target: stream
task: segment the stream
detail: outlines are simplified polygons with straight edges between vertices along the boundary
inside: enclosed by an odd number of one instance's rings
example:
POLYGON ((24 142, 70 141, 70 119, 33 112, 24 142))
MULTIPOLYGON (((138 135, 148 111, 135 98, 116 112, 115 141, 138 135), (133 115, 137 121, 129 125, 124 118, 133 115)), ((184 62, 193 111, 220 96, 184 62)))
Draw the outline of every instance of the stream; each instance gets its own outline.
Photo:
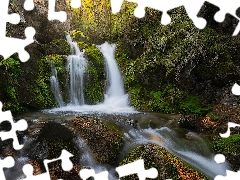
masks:
MULTIPOLYGON (((218 175, 224 175, 229 168, 227 163, 217 164, 214 159, 214 155, 211 151, 205 137, 200 135, 183 129, 178 126, 179 115, 166 114, 150 112, 139 112, 129 105, 128 95, 125 91, 123 83, 123 79, 114 56, 115 46, 106 42, 98 47, 104 56, 107 78, 107 86, 103 102, 93 105, 89 105, 85 104, 83 91, 84 87, 84 83, 83 79, 84 73, 87 67, 87 61, 84 57, 84 53, 80 51, 76 43, 68 34, 67 39, 71 47, 71 54, 67 57, 68 62, 66 67, 70 76, 69 81, 69 101, 64 103, 58 81, 57 72, 52 64, 52 74, 49 78, 51 83, 52 90, 55 96, 58 107, 50 109, 18 115, 15 119, 24 119, 28 121, 31 129, 38 131, 35 127, 38 122, 46 121, 53 121, 58 123, 62 123, 82 115, 92 116, 116 125, 124 131, 124 146, 118 159, 119 163, 125 158, 129 151, 138 146, 144 144, 152 143, 163 147, 190 165, 202 172, 211 179, 218 175)), ((110 173, 110 179, 117 179, 111 172, 115 167, 108 165, 100 165, 96 163, 90 149, 79 136, 77 142, 80 149, 84 152, 81 160, 81 164, 92 168, 97 172, 108 170, 110 173)), ((20 151, 18 155, 15 169, 5 170, 6 178, 10 180, 19 180, 23 175, 20 169, 28 160, 25 154, 20 151)), ((28 144, 31 140, 25 136, 24 143, 28 144)))
MULTIPOLYGON (((214 155, 211 151, 207 142, 204 137, 193 132, 187 131, 179 127, 177 122, 180 115, 162 114, 163 113, 146 112, 114 114, 98 113, 89 113, 89 114, 70 111, 60 111, 53 113, 52 111, 48 112, 45 110, 37 112, 27 113, 18 116, 14 119, 20 119, 24 118, 32 127, 40 121, 52 121, 60 123, 64 121, 72 119, 76 116, 87 115, 97 117, 102 120, 115 124, 124 131, 124 146, 119 157, 119 162, 123 160, 131 149, 140 145, 149 143, 156 144, 164 148, 184 161, 188 164, 194 167, 212 179, 217 175, 225 175, 226 169, 229 169, 228 164, 226 163, 217 164, 214 160, 214 155), (123 120, 129 123, 135 123, 135 127, 124 124, 123 120)), ((78 142, 79 146, 84 152, 81 158, 82 165, 93 168, 97 172, 101 172, 105 170, 109 170, 111 179, 116 179, 111 172, 115 167, 108 165, 100 165, 96 163, 89 148, 79 136, 78 142)), ((6 177, 12 180, 19 180, 19 177, 23 177, 22 172, 18 170, 28 161, 27 157, 24 157, 24 153, 19 152, 18 157, 17 166, 9 171, 5 170, 6 177)), ((25 136, 25 143, 28 143, 28 138, 25 136)))

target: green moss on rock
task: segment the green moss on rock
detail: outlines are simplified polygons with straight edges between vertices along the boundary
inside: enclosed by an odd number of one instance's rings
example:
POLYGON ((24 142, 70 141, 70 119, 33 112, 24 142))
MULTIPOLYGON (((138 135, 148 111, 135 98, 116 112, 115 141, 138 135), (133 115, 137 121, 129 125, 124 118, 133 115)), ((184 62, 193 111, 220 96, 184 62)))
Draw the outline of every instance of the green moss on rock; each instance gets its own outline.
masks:
MULTIPOLYGON (((138 159, 144 159, 145 169, 156 168, 158 171, 158 177, 155 179, 161 179, 186 180, 192 179, 197 180, 208 180, 209 178, 204 175, 205 174, 199 172, 193 168, 189 166, 180 159, 174 155, 170 153, 165 149, 159 146, 151 144, 146 144, 148 145, 143 145, 139 146, 131 151, 128 155, 120 164, 121 165, 127 164, 134 161, 138 159)), ((124 179, 129 180, 133 180, 138 179, 137 175, 132 175, 121 178, 124 179)))
POLYGON ((114 125, 109 123, 106 123, 96 118, 91 117, 81 116, 82 117, 77 117, 71 121, 79 136, 82 137, 90 148, 92 152, 94 157, 98 163, 107 163, 112 165, 116 165, 121 149, 123 145, 123 131, 114 125))
POLYGON ((240 156, 240 150, 239 152, 240 146, 240 135, 238 134, 234 134, 232 135, 231 135, 227 138, 222 138, 218 137, 216 138, 215 136, 214 140, 213 145, 214 143, 213 148, 216 153, 218 153, 222 154, 226 156, 227 161, 231 162, 232 169, 236 171, 239 170, 240 162, 239 160, 240 156))

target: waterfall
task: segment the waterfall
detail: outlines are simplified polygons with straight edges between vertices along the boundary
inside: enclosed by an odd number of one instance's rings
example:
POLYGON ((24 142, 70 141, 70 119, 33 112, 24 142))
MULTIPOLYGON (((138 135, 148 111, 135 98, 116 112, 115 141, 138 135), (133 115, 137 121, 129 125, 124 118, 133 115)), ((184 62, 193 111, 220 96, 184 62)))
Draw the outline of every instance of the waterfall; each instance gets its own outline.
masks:
POLYGON ((70 98, 70 104, 75 105, 83 105, 85 104, 84 97, 84 91, 83 93, 84 85, 84 80, 83 78, 87 64, 86 60, 84 57, 84 53, 80 51, 78 47, 76 42, 73 42, 71 37, 69 36, 71 35, 67 35, 67 41, 69 42, 71 50, 71 56, 70 54, 67 58, 67 68, 69 76, 70 82, 70 94, 69 92, 70 98))
POLYGON ((49 112, 66 111, 80 112, 85 114, 100 113, 105 113, 109 114, 114 113, 137 113, 134 108, 130 107, 128 101, 128 94, 125 93, 124 87, 123 80, 114 55, 116 46, 115 44, 110 44, 106 42, 104 44, 97 46, 104 56, 106 69, 107 79, 107 87, 106 93, 104 96, 104 101, 95 105, 86 105, 84 101, 84 75, 87 64, 86 60, 84 57, 84 53, 80 51, 75 41, 74 43, 72 39, 69 34, 66 38, 70 45, 71 49, 71 55, 68 56, 67 61, 67 69, 69 77, 70 84, 69 93, 70 99, 70 103, 66 106, 49 110, 45 110, 49 112))
POLYGON ((115 51, 116 45, 114 44, 110 44, 106 42, 105 43, 99 46, 97 46, 102 53, 104 57, 107 74, 107 82, 108 86, 107 91, 105 95, 104 104, 113 106, 118 107, 128 107, 128 94, 125 94, 124 86, 122 77, 116 61, 114 53, 115 51))
POLYGON ((64 105, 64 104, 60 90, 59 85, 57 74, 57 71, 54 65, 51 62, 51 70, 52 74, 50 78, 51 87, 57 101, 59 107, 63 107, 64 105))

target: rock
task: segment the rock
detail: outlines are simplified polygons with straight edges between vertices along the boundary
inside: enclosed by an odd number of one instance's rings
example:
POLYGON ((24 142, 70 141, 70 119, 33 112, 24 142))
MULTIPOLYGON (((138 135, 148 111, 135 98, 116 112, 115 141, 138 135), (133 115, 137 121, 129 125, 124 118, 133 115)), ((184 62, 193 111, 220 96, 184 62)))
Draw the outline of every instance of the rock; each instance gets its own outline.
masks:
POLYGON ((178 122, 180 127, 193 131, 198 132, 202 129, 200 129, 201 117, 197 115, 184 115, 180 117, 178 122))
MULTIPOLYGON (((203 179, 207 179, 207 177, 202 173, 201 173, 194 169, 189 166, 177 157, 174 155, 170 153, 165 149, 162 147, 152 144, 145 144, 147 145, 142 145, 137 147, 131 151, 128 155, 120 164, 121 165, 127 164, 134 161, 138 159, 144 159, 145 170, 146 169, 153 168, 153 167, 157 169, 158 171, 158 177, 155 179, 187 179, 185 180, 192 179, 198 180, 203 179)), ((135 174, 130 176, 127 176, 122 179, 138 179, 135 174)))
MULTIPOLYGON (((66 11, 68 17, 66 22, 61 22, 56 20, 52 21, 48 21, 48 0, 43 0, 35 1, 35 8, 31 11, 24 10, 23 6, 25 1, 11 0, 9 6, 9 13, 17 13, 21 16, 21 20, 19 24, 15 25, 8 23, 7 26, 7 36, 11 37, 24 39, 25 37, 24 31, 26 27, 31 26, 37 31, 34 37, 34 42, 25 48, 30 55, 30 59, 25 63, 20 63, 20 67, 14 71, 20 70, 20 72, 12 81, 12 73, 8 69, 3 66, 1 68, 0 78, 4 80, 1 85, 0 100, 6 105, 6 109, 10 109, 15 112, 26 110, 33 110, 33 111, 44 108, 48 108, 54 106, 55 102, 54 96, 51 94, 50 83, 48 79, 50 76, 50 64, 48 67, 44 67, 45 69, 49 68, 48 73, 42 75, 45 77, 43 87, 48 88, 48 101, 44 100, 41 101, 36 95, 44 92, 41 88, 37 89, 39 85, 37 83, 38 79, 44 79, 38 75, 41 73, 40 64, 41 59, 47 55, 55 54, 66 55, 69 53, 70 49, 68 44, 65 39, 66 33, 71 27, 71 12, 65 0, 61 0, 57 1, 55 9, 58 11, 66 11), (5 87, 7 86, 12 89, 13 93, 10 93, 5 87)), ((12 58, 18 61, 18 55, 14 54, 12 58)), ((46 94, 42 96, 46 97, 46 94)))
POLYGON ((112 124, 103 122, 96 118, 84 116, 79 116, 81 117, 76 117, 75 119, 71 120, 71 122, 75 128, 78 135, 86 141, 86 143, 90 148, 94 156, 95 160, 99 163, 107 163, 113 165, 115 165, 118 159, 122 145, 123 145, 123 132, 114 125, 112 124))
MULTIPOLYGON (((77 144, 76 145, 74 139, 76 136, 68 128, 58 123, 49 121, 51 122, 46 122, 35 139, 28 144, 26 145, 24 151, 28 153, 27 154, 28 158, 32 161, 36 161, 39 166, 41 167, 42 171, 46 171, 44 169, 43 161, 46 159, 51 159, 58 158, 61 154, 62 150, 64 149, 73 154, 75 156, 74 157, 70 159, 72 160, 73 164, 78 165, 79 158, 79 150, 77 144)), ((55 169, 57 169, 56 166, 55 169)))
POLYGON ((67 14, 67 20, 63 23, 57 20, 49 21, 48 18, 48 1, 46 0, 42 0, 34 3, 35 7, 32 11, 28 11, 24 10, 23 5, 24 5, 24 1, 22 1, 12 0, 12 3, 10 3, 9 10, 11 12, 15 12, 21 15, 22 19, 19 25, 14 25, 10 24, 8 28, 9 29, 13 29, 12 33, 10 35, 13 37, 22 38, 25 36, 24 33, 24 29, 29 26, 31 26, 35 28, 36 32, 35 38, 36 42, 43 44, 49 43, 55 39, 65 38, 65 31, 69 31, 71 27, 71 14, 68 6, 65 0, 58 0, 55 7, 56 11, 65 11, 67 14))

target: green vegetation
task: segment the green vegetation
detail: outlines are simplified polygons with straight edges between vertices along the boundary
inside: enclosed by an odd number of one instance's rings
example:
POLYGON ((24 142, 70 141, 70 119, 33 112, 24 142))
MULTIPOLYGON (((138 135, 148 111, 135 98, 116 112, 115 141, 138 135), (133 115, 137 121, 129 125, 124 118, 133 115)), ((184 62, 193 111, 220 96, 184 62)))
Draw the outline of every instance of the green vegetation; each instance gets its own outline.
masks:
POLYGON ((36 102, 36 106, 40 108, 45 108, 50 107, 55 105, 54 97, 52 91, 51 93, 50 82, 51 70, 49 62, 47 57, 44 58, 43 58, 38 62, 39 70, 38 75, 36 81, 36 87, 34 90, 35 95, 33 101, 35 104, 36 102))
MULTIPOLYGON (((88 60, 88 66, 85 78, 85 87, 84 91, 87 104, 95 104, 102 101, 105 88, 105 80, 106 78, 103 59, 102 55, 96 46, 106 41, 116 43, 116 59, 124 77, 124 84, 130 96, 131 105, 140 110, 149 110, 170 113, 197 114, 204 115, 209 112, 212 103, 220 102, 218 98, 215 94, 209 96, 209 93, 220 91, 228 83, 233 79, 237 79, 237 67, 239 56, 237 51, 239 44, 239 38, 230 38, 216 33, 214 29, 208 28, 201 30, 197 29, 182 7, 173 10, 169 12, 172 20, 169 25, 163 26, 160 21, 162 12, 147 8, 145 17, 140 19, 134 16, 134 11, 137 5, 129 2, 124 2, 119 13, 115 14, 111 14, 111 6, 109 0, 83 0, 81 8, 77 9, 71 9, 72 15, 72 29, 69 33, 72 37, 77 42, 80 49, 85 51, 85 55, 88 60), (212 87, 207 89, 208 84, 212 87)), ((67 86, 66 57, 69 53, 70 49, 68 42, 64 39, 57 39, 42 47, 46 48, 42 60, 38 62, 39 70, 35 80, 36 84, 33 85, 34 96, 31 103, 35 104, 35 107, 42 108, 50 107, 56 105, 51 91, 49 81, 50 71, 49 60, 56 67, 64 100, 67 100, 67 86)), ((17 99, 16 86, 12 85, 5 90, 12 99, 17 99)))
MULTIPOLYGON (((209 179, 209 178, 205 176, 205 175, 193 168, 188 165, 181 160, 180 159, 163 148, 159 146, 151 144, 146 144, 148 145, 142 145, 137 147, 131 151, 128 155, 120 164, 121 165, 127 164, 136 160, 140 159, 144 159, 144 161, 145 169, 156 168, 158 171, 158 175, 157 179, 171 179, 176 180, 180 179, 183 180, 194 179, 198 180, 209 179)), ((136 174, 128 176, 127 176, 121 179, 132 180, 138 179, 138 178, 136 174)))
POLYGON ((222 153, 226 155, 234 155, 239 154, 240 144, 240 135, 238 134, 234 134, 232 135, 227 138, 223 138, 216 140, 216 142, 214 146, 214 150, 219 153, 222 153))
POLYGON ((239 169, 240 164, 239 160, 240 154, 239 150, 240 148, 240 135, 238 134, 235 134, 231 135, 227 138, 219 138, 221 137, 214 138, 214 142, 213 149, 216 153, 223 154, 226 158, 227 161, 231 163, 231 167, 234 171, 238 171, 239 169))
POLYGON ((3 109, 7 110, 11 109, 14 112, 21 112, 25 110, 20 104, 18 98, 17 89, 19 85, 18 82, 18 78, 21 72, 20 66, 20 62, 12 57, 9 58, 1 61, 0 64, 0 68, 4 77, 1 81, 1 86, 0 84, 1 89, 0 96, 1 97, 4 104, 3 105, 3 109))

